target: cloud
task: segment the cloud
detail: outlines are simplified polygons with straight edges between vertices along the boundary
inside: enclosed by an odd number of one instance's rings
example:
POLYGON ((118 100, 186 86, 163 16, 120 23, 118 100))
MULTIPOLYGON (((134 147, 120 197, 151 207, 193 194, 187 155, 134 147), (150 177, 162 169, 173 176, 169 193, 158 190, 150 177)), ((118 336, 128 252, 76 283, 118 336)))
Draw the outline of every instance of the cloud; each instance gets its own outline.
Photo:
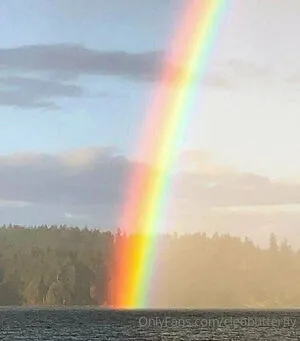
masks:
POLYGON ((296 230, 300 222, 300 187, 299 183, 272 181, 267 177, 249 173, 239 173, 233 168, 218 163, 218 156, 208 151, 191 150, 183 153, 179 160, 179 167, 180 171, 174 179, 169 197, 166 214, 162 226, 168 231, 176 230, 180 233, 203 231, 209 234, 217 233, 229 233, 240 236, 248 236, 258 243, 267 245, 270 232, 274 232, 282 238, 287 237, 298 247, 300 243, 296 230))
POLYGON ((25 77, 4 77, 0 79, 0 105, 5 106, 13 106, 25 108, 42 108, 55 109, 59 107, 54 101, 55 99, 62 98, 80 98, 84 93, 83 89, 76 85, 67 84, 59 81, 25 77))
POLYGON ((151 80, 157 76, 160 69, 161 56, 161 52, 157 51, 153 51, 141 53, 132 53, 121 51, 102 51, 85 48, 84 46, 67 44, 58 44, 54 45, 30 45, 13 48, 0 49, 0 67, 4 70, 34 71, 39 71, 59 73, 74 77, 80 75, 101 75, 120 76, 135 79, 151 80))
MULTIPOLYGON (((168 85, 180 81, 185 65, 176 65, 169 60, 166 51, 158 50, 139 52, 130 52, 114 50, 104 51, 89 48, 76 44, 54 44, 50 45, 28 45, 11 48, 0 48, 0 70, 4 72, 35 73, 55 80, 57 83, 46 85, 47 89, 51 89, 58 97, 58 92, 55 92, 55 87, 61 87, 61 96, 76 97, 81 96, 83 92, 81 88, 63 83, 66 80, 71 81, 80 76, 100 76, 121 77, 127 80, 145 82, 154 82, 161 81, 161 74, 164 68, 168 68, 171 76, 167 78, 168 85)), ((225 63, 213 65, 207 72, 202 82, 203 85, 220 89, 232 89, 242 85, 244 81, 248 84, 250 80, 263 82, 276 80, 276 74, 266 66, 240 60, 231 60, 225 63)), ((19 83, 27 81, 20 78, 19 83)), ((198 82, 197 74, 194 80, 198 82)), ((31 86, 35 86, 33 79, 31 86)))
POLYGON ((0 198, 7 200, 26 201, 37 204, 78 205, 98 205, 102 204, 109 205, 115 205, 120 202, 123 188, 123 184, 128 172, 129 161, 122 157, 113 154, 113 148, 93 148, 88 150, 85 149, 57 155, 43 154, 29 154, 22 153, 5 156, 0 157, 0 188, 1 186, 0 198))
POLYGON ((296 204, 300 203, 300 185, 283 183, 272 181, 266 177, 253 174, 225 173, 220 173, 218 168, 218 172, 214 172, 213 168, 206 173, 197 172, 189 173, 183 173, 177 180, 174 190, 175 191, 174 200, 178 197, 182 199, 185 198, 189 202, 196 202, 199 207, 204 207, 208 208, 213 207, 240 206, 259 205, 275 205, 296 204))
MULTIPOLYGON (((184 70, 185 65, 179 65, 171 64, 164 51, 155 50, 136 53, 123 51, 103 51, 87 48, 81 45, 67 44, 56 44, 54 45, 29 45, 6 49, 0 49, 0 70, 5 71, 32 72, 45 73, 55 79, 60 81, 71 80, 79 76, 88 75, 122 77, 133 81, 152 82, 161 81, 161 73, 164 68, 169 68, 170 72, 174 77, 173 82, 180 80, 180 76, 184 70)), ((203 85, 221 88, 232 88, 234 85, 233 79, 227 76, 222 71, 208 73, 203 80, 203 85)), ((172 84, 172 78, 168 77, 168 84, 172 84)), ((77 88, 73 90, 79 94, 80 90, 77 88)), ((62 89, 66 91, 72 91, 72 89, 62 89)))
MULTIPOLYGON (((52 223, 68 223, 115 229, 120 218, 121 209, 126 195, 127 183, 131 170, 135 167, 149 168, 144 164, 138 164, 120 155, 114 147, 93 147, 56 154, 22 153, 0 156, 0 215, 2 222, 23 224, 52 223)), ((174 229, 185 232, 204 230, 208 232, 216 231, 255 236, 267 231, 263 226, 268 226, 287 235, 294 235, 294 229, 300 220, 300 185, 296 183, 275 182, 265 177, 254 174, 237 173, 234 169, 220 165, 212 153, 194 150, 183 154, 180 162, 185 164, 174 177, 168 202, 164 225, 166 231, 174 229)))
POLYGON ((48 223, 84 225, 93 227, 114 228, 117 224, 120 206, 123 201, 124 186, 132 165, 125 157, 118 155, 115 147, 94 147, 75 150, 58 154, 34 153, 20 153, 0 156, 0 223, 13 223, 30 225, 48 223))
MULTIPOLYGON (((118 154, 115 147, 90 147, 57 154, 35 153, 20 153, 0 156, 0 200, 31 202, 37 204, 100 205, 114 205, 122 203, 126 182, 132 168, 138 165, 137 164, 118 154)), ((183 156, 180 162, 185 162, 186 167, 181 169, 179 173, 174 175, 172 194, 175 200, 183 200, 200 208, 263 205, 283 205, 300 204, 300 185, 295 183, 274 182, 265 177, 249 173, 236 173, 234 169, 222 166, 215 162, 211 153, 197 151, 190 151, 183 156)), ((149 167, 140 163, 140 167, 149 167)))

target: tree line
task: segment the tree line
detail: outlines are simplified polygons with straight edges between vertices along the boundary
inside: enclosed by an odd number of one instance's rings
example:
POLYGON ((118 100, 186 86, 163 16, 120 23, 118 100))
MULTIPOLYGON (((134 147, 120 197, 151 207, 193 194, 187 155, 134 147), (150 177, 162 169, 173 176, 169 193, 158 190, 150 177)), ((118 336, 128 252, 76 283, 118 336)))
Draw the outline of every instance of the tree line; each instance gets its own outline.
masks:
MULTIPOLYGON (((268 248, 261 248, 248 239, 216 234, 208 236, 204 233, 182 235, 172 234, 159 236, 154 270, 148 293, 152 307, 163 308, 179 308, 183 307, 196 308, 277 308, 300 307, 300 251, 292 249, 286 241, 279 243, 275 235, 271 234, 268 248)), ((57 306, 88 305, 105 306, 109 305, 111 293, 109 291, 110 283, 113 279, 113 252, 124 238, 135 238, 123 234, 119 231, 115 234, 111 232, 74 227, 41 225, 29 228, 11 225, 0 227, 0 305, 57 306)))

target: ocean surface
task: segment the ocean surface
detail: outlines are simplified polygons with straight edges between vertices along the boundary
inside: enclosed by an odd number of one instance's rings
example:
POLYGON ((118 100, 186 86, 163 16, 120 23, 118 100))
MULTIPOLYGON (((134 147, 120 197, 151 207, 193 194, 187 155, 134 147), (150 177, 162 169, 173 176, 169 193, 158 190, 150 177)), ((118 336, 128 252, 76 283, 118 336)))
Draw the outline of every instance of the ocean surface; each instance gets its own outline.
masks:
POLYGON ((156 311, 122 311, 81 308, 72 308, 47 309, 2 307, 0 311, 0 340, 60 340, 116 340, 120 341, 133 340, 170 341, 191 340, 261 340, 276 340, 280 341, 289 340, 300 340, 300 311, 235 311, 231 310, 203 311, 164 310, 156 311))

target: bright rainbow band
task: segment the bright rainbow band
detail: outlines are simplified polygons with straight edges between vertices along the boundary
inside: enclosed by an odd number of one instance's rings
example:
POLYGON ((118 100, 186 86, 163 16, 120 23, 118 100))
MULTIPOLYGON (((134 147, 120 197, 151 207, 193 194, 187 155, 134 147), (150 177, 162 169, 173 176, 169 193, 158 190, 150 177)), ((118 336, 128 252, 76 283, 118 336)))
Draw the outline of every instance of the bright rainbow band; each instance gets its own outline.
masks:
POLYGON ((178 148, 190 119, 190 115, 199 84, 204 76, 220 24, 228 5, 227 0, 184 0, 186 3, 184 16, 178 26, 178 30, 173 39, 153 101, 149 107, 139 144, 138 155, 150 162, 151 170, 139 164, 133 171, 128 186, 119 229, 128 236, 117 238, 115 243, 113 279, 110 290, 111 300, 110 304, 116 308, 146 308, 149 303, 149 288, 156 252, 157 235, 160 229, 160 223, 170 183, 171 171, 178 152, 178 148))

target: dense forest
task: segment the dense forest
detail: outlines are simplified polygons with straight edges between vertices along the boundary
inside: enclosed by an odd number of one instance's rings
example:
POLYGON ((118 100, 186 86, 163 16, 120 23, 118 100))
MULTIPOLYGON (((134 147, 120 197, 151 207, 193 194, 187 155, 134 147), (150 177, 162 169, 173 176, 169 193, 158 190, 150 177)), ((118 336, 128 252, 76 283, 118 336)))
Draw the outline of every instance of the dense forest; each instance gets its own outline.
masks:
MULTIPOLYGON (((210 237, 202 233, 188 235, 161 235, 157 250, 156 267, 159 271, 155 272, 150 286, 151 306, 156 307, 183 307, 204 308, 231 307, 235 308, 246 307, 286 308, 287 307, 300 307, 300 251, 293 250, 286 241, 279 244, 274 233, 270 237, 269 249, 263 249, 255 245, 248 239, 216 234, 210 237)), ((62 226, 42 226, 27 228, 9 225, 0 227, 0 305, 109 305, 109 284, 112 279, 112 251, 117 238, 110 232, 62 226)), ((129 237, 118 234, 118 240, 129 237)))
POLYGON ((106 291, 108 262, 110 258, 110 249, 114 236, 108 232, 91 231, 87 229, 71 228, 64 226, 43 226, 30 228, 24 228, 17 226, 1 227, 0 233, 0 305, 95 305, 102 304, 105 300, 106 291))

